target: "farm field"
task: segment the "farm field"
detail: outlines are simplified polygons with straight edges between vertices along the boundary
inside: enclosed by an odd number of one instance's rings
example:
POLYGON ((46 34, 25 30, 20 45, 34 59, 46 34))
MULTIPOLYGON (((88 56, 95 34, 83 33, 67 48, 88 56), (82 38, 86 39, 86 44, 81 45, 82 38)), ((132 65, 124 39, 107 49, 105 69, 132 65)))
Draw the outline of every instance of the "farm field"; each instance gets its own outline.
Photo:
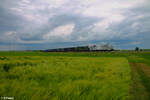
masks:
POLYGON ((15 100, 149 100, 150 96, 150 52, 101 52, 103 53, 97 52, 77 52, 79 53, 71 52, 66 53, 58 52, 54 53, 34 52, 0 52, 0 96, 14 97, 15 100))

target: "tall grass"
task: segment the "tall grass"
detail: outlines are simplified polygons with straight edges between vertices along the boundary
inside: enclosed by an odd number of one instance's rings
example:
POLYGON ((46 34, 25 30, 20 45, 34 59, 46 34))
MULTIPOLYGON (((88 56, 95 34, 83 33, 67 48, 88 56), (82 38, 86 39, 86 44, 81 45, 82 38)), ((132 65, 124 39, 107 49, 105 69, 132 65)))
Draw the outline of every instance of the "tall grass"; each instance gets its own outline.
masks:
POLYGON ((0 96, 14 96, 15 100, 128 100, 130 96, 129 92, 131 80, 130 73, 130 68, 128 62, 125 58, 113 58, 99 57, 95 58, 83 57, 60 57, 52 56, 48 57, 44 56, 32 56, 34 57, 24 56, 19 57, 15 56, 5 56, 3 60, 1 55, 0 64, 0 96))

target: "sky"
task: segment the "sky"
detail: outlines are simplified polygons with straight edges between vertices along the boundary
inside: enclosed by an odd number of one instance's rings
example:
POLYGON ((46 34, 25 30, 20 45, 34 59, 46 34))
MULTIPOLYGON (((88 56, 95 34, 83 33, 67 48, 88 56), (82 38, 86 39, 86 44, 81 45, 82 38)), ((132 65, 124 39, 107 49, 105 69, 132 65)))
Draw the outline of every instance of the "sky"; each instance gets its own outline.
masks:
POLYGON ((108 43, 112 44, 115 48, 120 49, 132 49, 137 46, 141 48, 150 48, 150 0, 0 0, 0 50, 35 50, 56 48, 65 47, 76 46, 97 44, 108 43))

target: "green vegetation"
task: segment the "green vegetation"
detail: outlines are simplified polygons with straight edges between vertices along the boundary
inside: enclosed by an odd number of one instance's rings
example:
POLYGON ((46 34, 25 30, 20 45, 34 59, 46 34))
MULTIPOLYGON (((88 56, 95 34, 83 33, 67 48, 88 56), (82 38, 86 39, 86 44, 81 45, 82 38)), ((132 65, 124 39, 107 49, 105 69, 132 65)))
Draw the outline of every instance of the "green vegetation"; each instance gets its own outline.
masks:
POLYGON ((69 52, 65 53, 61 52, 55 52, 51 53, 43 52, 0 52, 0 96, 7 96, 13 97, 17 100, 149 100, 150 98, 150 86, 149 88, 150 80, 149 73, 144 70, 145 66, 143 68, 142 64, 145 64, 147 69, 150 70, 150 52, 137 52, 119 51, 117 52, 69 52))

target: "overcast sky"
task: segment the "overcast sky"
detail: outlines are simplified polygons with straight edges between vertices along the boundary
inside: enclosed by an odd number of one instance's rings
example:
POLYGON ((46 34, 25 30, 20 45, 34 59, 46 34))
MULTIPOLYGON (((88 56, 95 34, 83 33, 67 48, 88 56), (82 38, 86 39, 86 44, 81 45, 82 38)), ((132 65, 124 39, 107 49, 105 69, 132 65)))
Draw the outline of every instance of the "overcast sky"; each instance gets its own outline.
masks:
POLYGON ((125 49, 134 48, 137 46, 144 48, 150 48, 150 0, 0 0, 0 50, 15 50, 44 49, 62 47, 94 44, 109 43, 113 45, 117 48, 121 48, 125 49))

